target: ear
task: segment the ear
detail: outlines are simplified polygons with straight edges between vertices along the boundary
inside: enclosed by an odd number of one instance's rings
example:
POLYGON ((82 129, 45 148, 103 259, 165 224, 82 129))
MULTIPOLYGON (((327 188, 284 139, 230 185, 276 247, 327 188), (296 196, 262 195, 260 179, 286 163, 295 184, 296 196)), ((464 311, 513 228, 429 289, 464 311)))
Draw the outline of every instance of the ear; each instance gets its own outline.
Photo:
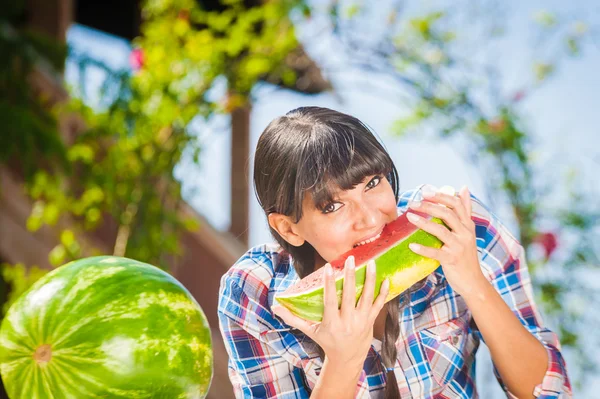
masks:
POLYGON ((296 229, 296 225, 289 216, 284 215, 276 213, 270 213, 268 216, 268 221, 270 226, 286 241, 292 245, 298 247, 304 244, 305 240, 297 233, 296 229))

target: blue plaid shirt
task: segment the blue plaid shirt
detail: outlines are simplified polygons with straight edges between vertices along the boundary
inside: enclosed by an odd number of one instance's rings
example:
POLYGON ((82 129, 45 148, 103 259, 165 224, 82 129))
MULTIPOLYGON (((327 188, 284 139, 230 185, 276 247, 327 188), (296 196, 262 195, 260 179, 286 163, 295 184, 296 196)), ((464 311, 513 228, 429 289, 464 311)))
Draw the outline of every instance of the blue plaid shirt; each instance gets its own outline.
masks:
MULTIPOLYGON (((267 244, 252 248, 234 264, 221 280, 218 313, 220 328, 229 357, 228 372, 237 398, 308 398, 318 380, 322 365, 315 343, 301 332, 293 330, 270 311, 274 296, 299 281, 292 259, 277 244, 267 244)), ((475 382, 475 354, 482 338, 462 297, 455 293, 445 279, 443 271, 441 267, 393 300, 400 301, 400 334, 396 343, 397 357, 394 372, 402 398, 477 398, 475 382)), ((476 225, 476 236, 481 267, 484 274, 521 322, 547 349, 549 361, 546 375, 533 392, 534 396, 543 399, 573 397, 557 335, 545 327, 534 303, 531 283, 522 246, 501 222, 482 202, 472 195, 472 218, 476 225)), ((376 344, 369 351, 356 387, 356 398, 383 398, 386 382, 386 371, 376 344)), ((405 212, 409 201, 421 199, 421 187, 403 192, 398 205, 399 214, 405 212)), ((495 367, 494 374, 510 399, 514 397, 505 387, 495 367)))

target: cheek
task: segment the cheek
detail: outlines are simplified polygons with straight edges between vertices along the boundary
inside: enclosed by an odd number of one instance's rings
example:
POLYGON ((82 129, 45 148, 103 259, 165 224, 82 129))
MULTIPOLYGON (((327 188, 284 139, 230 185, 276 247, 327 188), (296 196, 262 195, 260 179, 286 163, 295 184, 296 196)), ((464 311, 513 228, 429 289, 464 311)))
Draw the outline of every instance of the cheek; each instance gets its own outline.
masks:
POLYGON ((346 235, 347 237, 349 231, 349 227, 341 224, 335 223, 331 224, 318 230, 315 234, 316 243, 317 241, 320 247, 333 246, 337 246, 345 241, 346 235))
POLYGON ((393 220, 395 220, 396 219, 398 215, 397 204, 394 196, 392 195, 390 199, 386 202, 384 209, 385 209, 385 213, 393 220))
POLYGON ((377 209, 382 213, 385 214, 388 221, 395 220, 397 217, 397 206, 394 194, 390 187, 385 193, 374 198, 374 202, 373 206, 377 209))
POLYGON ((312 244, 320 255, 326 260, 330 261, 337 257, 342 253, 348 250, 348 242, 352 240, 351 233, 351 226, 337 223, 332 223, 316 231, 314 235, 312 244))

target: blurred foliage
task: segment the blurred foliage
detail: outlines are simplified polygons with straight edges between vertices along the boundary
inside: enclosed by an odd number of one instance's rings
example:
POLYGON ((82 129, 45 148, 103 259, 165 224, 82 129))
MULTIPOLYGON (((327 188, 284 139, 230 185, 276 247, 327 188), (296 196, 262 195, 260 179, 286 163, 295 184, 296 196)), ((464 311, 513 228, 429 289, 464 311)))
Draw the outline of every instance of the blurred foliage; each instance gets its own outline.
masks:
POLYGON ((65 168, 69 165, 65 157, 65 149, 58 132, 54 114, 47 106, 48 99, 41 93, 36 93, 30 90, 27 78, 31 72, 35 60, 41 58, 52 68, 60 69, 66 53, 66 46, 51 41, 43 36, 25 28, 17 30, 13 22, 24 12, 23 8, 17 6, 21 2, 15 2, 11 7, 3 8, 0 20, 0 88, 0 126, 2 126, 2 145, 0 145, 0 163, 12 163, 17 156, 23 173, 29 178, 33 175, 41 158, 46 159, 48 164, 65 168))
MULTIPOLYGON (((588 192, 573 170, 561 180, 554 163, 540 168, 534 158, 537 147, 535 132, 524 121, 525 100, 558 73, 563 62, 579 55, 584 47, 592 48, 593 34, 600 34, 585 14, 581 18, 545 11, 534 13, 531 25, 535 40, 531 46, 532 62, 529 82, 514 92, 505 91, 513 82, 506 81, 503 68, 510 64, 501 61, 508 51, 498 52, 499 44, 514 27, 509 25, 514 16, 508 15, 502 2, 482 0, 476 2, 456 3, 435 6, 424 14, 406 15, 406 3, 393 4, 388 13, 386 29, 378 36, 366 39, 360 30, 368 16, 358 13, 342 18, 339 12, 331 11, 331 31, 345 47, 353 64, 373 73, 391 78, 406 97, 405 104, 409 112, 395 122, 392 128, 398 135, 422 135, 433 131, 433 138, 460 139, 464 155, 471 163, 485 172, 485 182, 493 210, 495 199, 506 199, 516 219, 520 241, 525 248, 534 287, 543 311, 557 327, 563 345, 577 352, 582 373, 593 372, 592 360, 584 348, 599 342, 582 341, 580 335, 599 322, 597 316, 581 310, 599 304, 600 297, 584 276, 600 269, 600 206, 597 200, 598 192, 588 192), (555 207, 548 205, 568 193, 561 205, 555 207)), ((330 8, 343 7, 339 2, 332 2, 330 8)))
MULTIPOLYGON (((57 246, 48 254, 50 263, 58 266, 78 257, 110 251, 115 255, 130 257, 167 269, 172 261, 181 254, 180 232, 197 228, 197 221, 183 218, 179 212, 182 201, 180 184, 172 175, 185 150, 190 152, 197 163, 202 153, 197 138, 188 127, 194 118, 209 118, 218 113, 228 113, 247 102, 251 89, 259 79, 277 79, 292 87, 296 78, 294 71, 284 64, 285 57, 298 46, 293 26, 288 17, 295 7, 305 7, 301 1, 277 1, 246 8, 243 1, 227 0, 224 12, 207 11, 200 8, 195 0, 147 0, 142 5, 142 35, 133 41, 132 70, 113 70, 103 63, 71 50, 71 56, 77 60, 82 86, 85 82, 89 68, 99 69, 107 75, 102 87, 100 106, 94 109, 86 103, 86 87, 79 87, 82 97, 55 104, 35 98, 28 79, 34 70, 41 70, 51 75, 63 69, 66 52, 59 57, 50 50, 61 47, 49 40, 37 41, 7 15, 0 22, 10 30, 11 36, 2 35, 2 73, 8 76, 0 85, 0 124, 13 127, 14 136, 9 146, 0 145, 0 162, 14 160, 18 166, 27 166, 26 190, 34 205, 26 226, 32 233, 44 226, 54 226, 61 232, 57 246), (117 235, 113 247, 108 249, 96 248, 80 233, 100 229, 117 235), (227 80, 227 94, 222 99, 207 94, 222 77, 227 80), (57 127, 57 121, 67 121, 73 141, 63 145, 57 127), (63 161, 58 164, 51 155, 63 161)), ((22 265, 3 265, 3 275, 11 287, 11 297, 18 294, 38 277, 38 271, 32 268, 27 275, 22 265)), ((21 1, 14 15, 22 13, 25 2, 21 1)))
POLYGON ((10 287, 10 289, 7 293, 7 297, 0 310, 0 319, 5 315, 12 303, 34 283, 46 273, 47 271, 34 266, 32 267, 28 267, 21 263, 15 265, 5 264, 0 264, 0 276, 6 285, 10 287))

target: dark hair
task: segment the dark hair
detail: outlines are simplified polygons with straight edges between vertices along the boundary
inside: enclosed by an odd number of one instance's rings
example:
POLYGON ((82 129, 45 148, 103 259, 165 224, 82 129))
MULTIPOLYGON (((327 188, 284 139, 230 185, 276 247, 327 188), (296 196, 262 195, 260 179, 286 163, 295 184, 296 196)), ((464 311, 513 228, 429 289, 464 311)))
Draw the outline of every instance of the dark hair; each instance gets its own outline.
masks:
MULTIPOLYGON (((371 175, 381 174, 387 178, 398 201, 399 184, 397 171, 390 156, 368 127, 355 117, 330 109, 318 107, 300 107, 270 122, 260 137, 255 151, 254 170, 254 183, 256 196, 266 215, 277 213, 291 216, 297 223, 301 218, 304 195, 309 194, 319 210, 333 199, 333 192, 337 189, 350 190, 371 175)), ((393 300, 386 303, 387 313, 382 349, 382 357, 385 367, 392 367, 397 359, 395 343, 399 334, 399 301, 393 300)), ((291 255, 296 272, 302 279, 314 270, 317 251, 307 242, 298 247, 291 245, 270 226, 271 234, 286 252, 291 255)), ((386 397, 398 397, 387 395, 391 389, 399 390, 387 384, 386 397)), ((323 350, 319 348, 322 360, 324 357, 323 350)))

